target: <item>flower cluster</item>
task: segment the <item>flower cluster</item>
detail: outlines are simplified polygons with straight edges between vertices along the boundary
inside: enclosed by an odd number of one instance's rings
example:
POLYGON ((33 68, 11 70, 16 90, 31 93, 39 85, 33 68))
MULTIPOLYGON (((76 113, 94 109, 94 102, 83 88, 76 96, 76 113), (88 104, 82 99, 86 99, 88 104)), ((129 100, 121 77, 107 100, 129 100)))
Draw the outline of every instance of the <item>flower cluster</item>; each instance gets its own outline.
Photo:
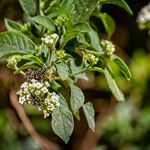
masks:
POLYGON ((65 16, 58 16, 55 21, 55 23, 59 29, 60 29, 63 24, 68 21, 68 18, 65 16))
POLYGON ((66 55, 66 54, 64 50, 61 50, 56 52, 56 56, 58 59, 62 59, 67 56, 66 55))
POLYGON ((142 8, 138 15, 137 20, 138 23, 140 24, 144 24, 148 22, 150 22, 150 2, 149 4, 142 8))
POLYGON ((56 108, 60 106, 59 99, 59 95, 58 95, 54 92, 49 92, 49 89, 50 85, 48 81, 40 81, 33 79, 31 81, 25 82, 22 84, 20 89, 17 93, 17 94, 19 97, 19 103, 23 105, 32 105, 36 107, 37 107, 38 110, 43 111, 44 117, 45 118, 49 116, 54 110, 56 108))
POLYGON ((17 69, 17 64, 20 60, 21 62, 21 56, 19 55, 12 55, 14 56, 10 56, 7 60, 7 67, 11 68, 12 69, 17 69))
POLYGON ((90 54, 85 54, 84 57, 84 59, 88 61, 88 63, 92 66, 97 64, 99 60, 100 59, 95 56, 96 55, 90 54))
POLYGON ((110 56, 111 55, 115 52, 115 48, 114 44, 110 41, 106 40, 102 40, 101 43, 102 46, 105 51, 106 55, 110 56))
POLYGON ((55 34, 52 34, 48 35, 50 34, 45 34, 44 37, 41 38, 42 41, 47 45, 51 47, 55 47, 55 45, 59 37, 58 34, 54 33, 55 34))

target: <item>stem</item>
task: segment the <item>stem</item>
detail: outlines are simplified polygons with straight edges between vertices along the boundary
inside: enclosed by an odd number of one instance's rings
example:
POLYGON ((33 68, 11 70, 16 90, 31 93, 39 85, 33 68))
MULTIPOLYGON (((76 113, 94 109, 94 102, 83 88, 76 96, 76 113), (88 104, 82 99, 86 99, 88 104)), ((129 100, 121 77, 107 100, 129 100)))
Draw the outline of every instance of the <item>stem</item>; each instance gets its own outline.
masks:
POLYGON ((39 1, 39 12, 41 16, 44 16, 43 10, 45 3, 44 1, 40 0, 39 1))
POLYGON ((104 52, 100 52, 92 51, 84 49, 85 52, 93 54, 98 57, 102 56, 103 54, 104 56, 104 52))
POLYGON ((39 135, 34 128, 28 117, 27 117, 23 108, 18 102, 18 97, 17 99, 16 93, 12 88, 9 95, 11 104, 15 109, 20 119, 27 130, 32 138, 34 139, 36 143, 40 146, 41 150, 50 150, 54 149, 56 150, 59 148, 56 145, 50 142, 44 138, 39 135))
POLYGON ((71 74, 70 76, 72 77, 76 75, 81 74, 85 72, 96 71, 100 73, 104 73, 104 70, 101 68, 97 67, 93 67, 93 68, 90 66, 82 70, 77 73, 71 74))

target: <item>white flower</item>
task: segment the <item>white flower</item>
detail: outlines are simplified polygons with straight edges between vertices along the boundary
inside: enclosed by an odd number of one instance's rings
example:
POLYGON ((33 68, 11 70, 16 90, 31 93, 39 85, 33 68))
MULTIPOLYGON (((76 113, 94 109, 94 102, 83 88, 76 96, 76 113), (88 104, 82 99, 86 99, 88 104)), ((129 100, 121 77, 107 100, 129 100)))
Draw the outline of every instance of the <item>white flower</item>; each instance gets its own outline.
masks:
POLYGON ((30 81, 33 83, 37 82, 37 80, 33 79, 30 81))
POLYGON ((55 105, 54 104, 50 104, 47 109, 50 111, 53 111, 55 109, 55 105))
POLYGON ((21 85, 21 88, 26 88, 26 87, 28 84, 29 83, 25 82, 21 85))
POLYGON ((49 115, 49 113, 45 110, 43 110, 44 116, 44 118, 47 118, 49 115))
POLYGON ((55 39, 59 37, 58 36, 55 32, 54 34, 51 34, 51 37, 55 39))
POLYGON ((36 87, 40 88, 44 85, 42 83, 38 82, 36 83, 36 87))
POLYGON ((26 96, 26 99, 30 99, 31 97, 30 93, 29 95, 28 93, 26 96))
POLYGON ((41 90, 42 92, 47 93, 48 91, 49 90, 45 87, 44 86, 41 90))
POLYGON ((23 97, 19 97, 19 103, 23 105, 26 100, 24 95, 23 97))
POLYGON ((45 36, 40 39, 46 44, 50 46, 54 46, 56 44, 58 37, 59 36, 55 33, 53 34, 49 34, 51 35, 45 34, 43 35, 45 36))
POLYGON ((50 87, 50 85, 48 81, 45 81, 44 83, 46 87, 50 87))

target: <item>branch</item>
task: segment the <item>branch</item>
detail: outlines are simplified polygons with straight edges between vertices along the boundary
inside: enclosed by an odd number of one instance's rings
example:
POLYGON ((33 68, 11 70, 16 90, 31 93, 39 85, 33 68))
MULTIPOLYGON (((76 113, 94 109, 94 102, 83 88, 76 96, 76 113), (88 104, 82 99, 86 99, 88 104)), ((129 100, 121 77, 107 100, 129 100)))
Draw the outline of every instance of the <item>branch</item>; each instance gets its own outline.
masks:
POLYGON ((17 113, 20 119, 30 135, 33 139, 39 146, 42 150, 59 150, 60 148, 55 144, 50 142, 45 138, 39 135, 34 128, 31 122, 25 113, 25 112, 22 106, 18 103, 18 99, 16 95, 16 93, 12 88, 9 95, 10 99, 10 102, 12 106, 13 106, 17 113))

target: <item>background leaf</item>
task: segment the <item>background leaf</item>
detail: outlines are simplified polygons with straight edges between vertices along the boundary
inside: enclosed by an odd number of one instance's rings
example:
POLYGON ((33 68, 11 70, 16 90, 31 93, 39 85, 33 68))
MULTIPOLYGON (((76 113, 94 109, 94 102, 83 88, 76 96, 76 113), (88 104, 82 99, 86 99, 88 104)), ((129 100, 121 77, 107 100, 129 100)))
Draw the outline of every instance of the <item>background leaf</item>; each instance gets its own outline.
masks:
POLYGON ((37 8, 36 0, 19 0, 20 3, 24 11, 28 14, 32 16, 36 14, 37 8))
POLYGON ((103 24, 107 34, 109 38, 111 37, 115 30, 116 26, 114 21, 112 17, 106 13, 98 13, 94 16, 96 16, 101 19, 101 20, 103 24))
POLYGON ((8 31, 9 32, 6 32, 0 33, 0 58, 4 56, 6 56, 17 53, 22 54, 29 54, 34 53, 35 44, 27 37, 24 35, 20 33, 8 31))
POLYGON ((104 72, 106 80, 110 89, 115 97, 118 101, 124 101, 125 99, 123 94, 119 88, 118 87, 118 86, 113 78, 107 69, 105 68, 104 72))
POLYGON ((68 106, 65 99, 61 96, 60 99, 60 107, 55 109, 53 113, 52 114, 52 120, 51 122, 53 131, 63 140, 64 140, 65 143, 68 143, 70 137, 73 131, 74 125, 73 116, 71 112, 68 108, 68 106))
POLYGON ((133 14, 132 11, 128 5, 124 0, 99 0, 100 4, 112 4, 117 5, 125 9, 129 14, 133 14))
POLYGON ((94 105, 90 102, 87 103, 83 105, 83 109, 86 119, 88 123, 89 128, 93 130, 94 132, 95 128, 95 112, 93 106, 94 105))
POLYGON ((83 106, 85 98, 84 99, 84 95, 81 89, 78 87, 72 84, 70 84, 71 96, 70 100, 72 111, 73 109, 74 114, 76 114, 80 107, 81 108, 83 106))

